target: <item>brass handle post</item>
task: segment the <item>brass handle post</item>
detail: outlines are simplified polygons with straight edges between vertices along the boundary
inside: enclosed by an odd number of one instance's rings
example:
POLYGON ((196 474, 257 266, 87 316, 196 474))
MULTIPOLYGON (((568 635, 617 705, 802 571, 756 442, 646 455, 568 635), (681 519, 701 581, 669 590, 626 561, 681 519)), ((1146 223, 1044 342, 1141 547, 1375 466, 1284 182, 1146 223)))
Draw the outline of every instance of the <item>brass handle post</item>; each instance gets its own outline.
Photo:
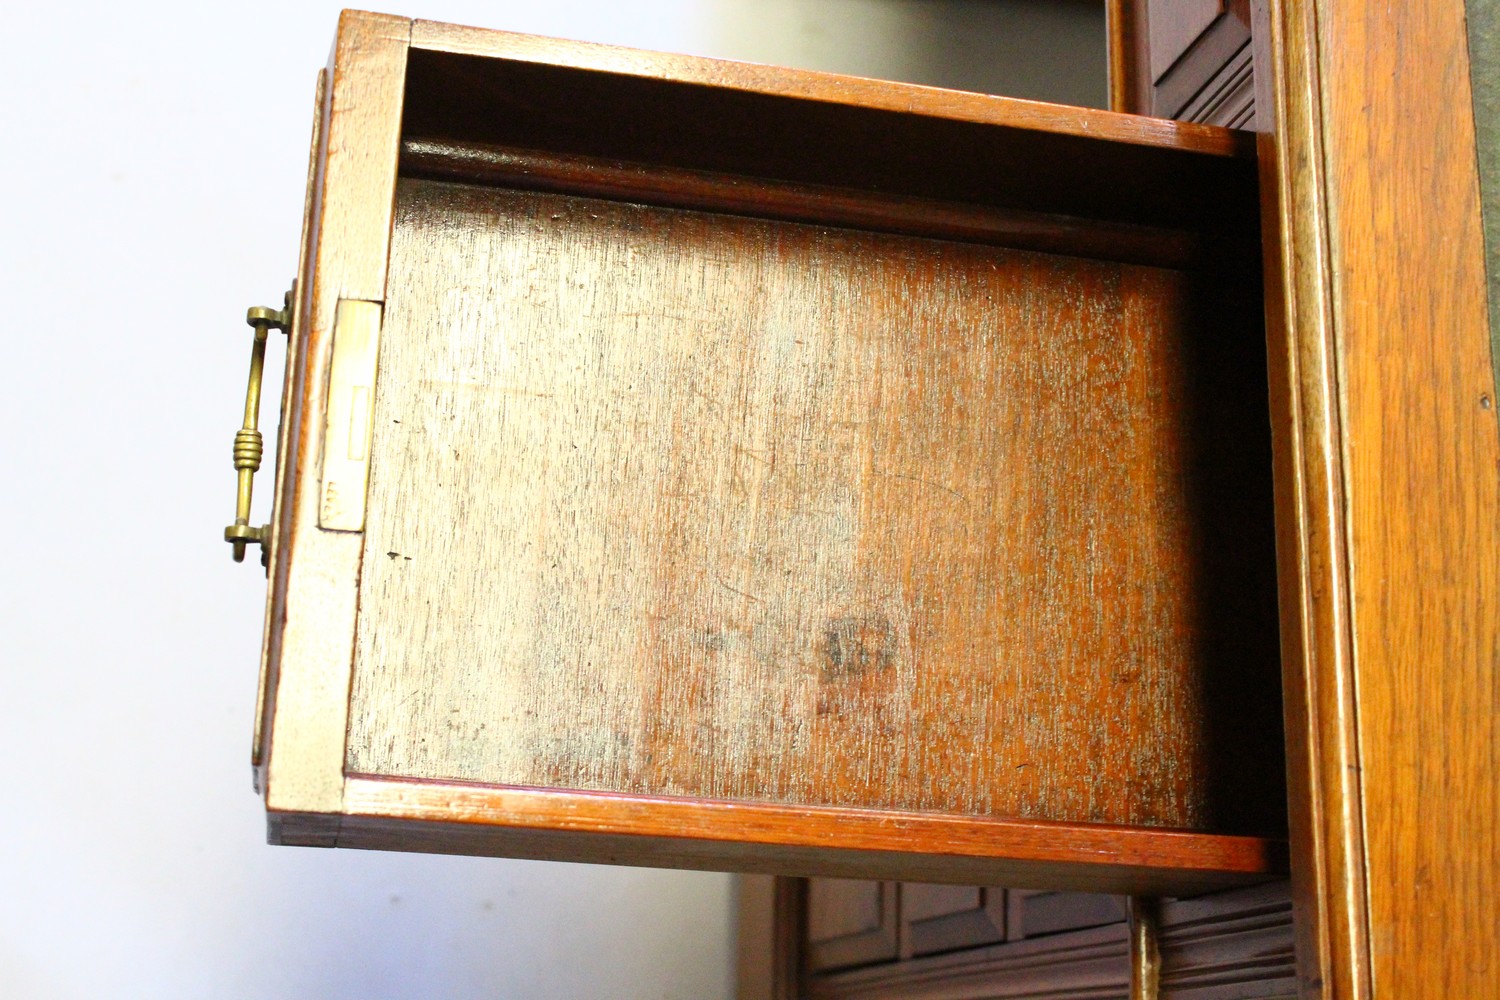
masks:
POLYGON ((292 294, 289 290, 281 310, 259 306, 248 309, 246 321, 254 331, 249 376, 242 427, 235 435, 233 449, 233 463, 237 473, 237 497, 235 522, 224 529, 224 537, 233 547, 233 557, 236 562, 243 562, 247 545, 252 542, 262 545, 262 556, 265 561, 265 544, 269 534, 269 525, 252 527, 249 523, 253 491, 254 476, 260 467, 263 454, 263 441, 258 425, 266 345, 271 328, 286 332, 291 326, 292 294))
POLYGON ((1160 994, 1161 955, 1160 950, 1160 901, 1152 897, 1131 896, 1128 901, 1131 978, 1129 997, 1133 1000, 1157 1000, 1160 994))

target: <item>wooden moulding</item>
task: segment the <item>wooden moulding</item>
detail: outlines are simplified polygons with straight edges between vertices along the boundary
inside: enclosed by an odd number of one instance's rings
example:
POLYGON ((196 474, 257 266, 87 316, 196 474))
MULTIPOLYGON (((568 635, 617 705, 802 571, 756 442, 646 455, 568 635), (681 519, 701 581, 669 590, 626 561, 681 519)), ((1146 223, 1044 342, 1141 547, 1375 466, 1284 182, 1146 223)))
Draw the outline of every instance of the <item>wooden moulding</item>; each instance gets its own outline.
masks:
POLYGON ((1286 870, 1253 149, 1235 132, 1022 101, 345 14, 329 79, 315 181, 292 478, 282 486, 270 629, 271 725, 265 782, 272 838, 279 842, 784 873, 1176 895, 1266 878, 1286 870), (322 530, 316 504, 333 314, 350 297, 384 308, 365 531, 322 530), (554 542, 572 564, 536 554, 554 542))
POLYGON ((1326 998, 1492 996, 1500 935, 1493 902, 1500 891, 1500 697, 1495 666, 1500 641, 1499 442, 1494 405, 1473 110, 1462 0, 1378 7, 1355 0, 1269 0, 1267 15, 1275 131, 1263 136, 1265 163, 1273 401, 1282 586, 1294 895, 1302 996, 1326 998))
POLYGON ((1267 838, 1217 836, 1119 826, 997 820, 885 810, 791 807, 764 804, 395 780, 350 775, 338 837, 339 846, 631 864, 646 866, 791 874, 815 870, 834 877, 894 878, 962 884, 1002 883, 1115 893, 1155 892, 1186 896, 1261 879, 1286 868, 1285 842, 1267 838))

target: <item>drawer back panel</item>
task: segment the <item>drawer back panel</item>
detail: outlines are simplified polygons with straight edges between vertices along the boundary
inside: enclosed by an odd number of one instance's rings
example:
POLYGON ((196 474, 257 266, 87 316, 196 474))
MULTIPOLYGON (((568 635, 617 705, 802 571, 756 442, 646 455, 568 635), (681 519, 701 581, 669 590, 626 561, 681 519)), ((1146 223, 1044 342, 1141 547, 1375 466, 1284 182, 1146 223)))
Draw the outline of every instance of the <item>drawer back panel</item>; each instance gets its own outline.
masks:
POLYGON ((1183 270, 408 176, 399 182, 382 338, 347 758, 350 773, 496 784, 1244 831, 1280 823, 1274 589, 1262 347, 1201 275, 1183 270))

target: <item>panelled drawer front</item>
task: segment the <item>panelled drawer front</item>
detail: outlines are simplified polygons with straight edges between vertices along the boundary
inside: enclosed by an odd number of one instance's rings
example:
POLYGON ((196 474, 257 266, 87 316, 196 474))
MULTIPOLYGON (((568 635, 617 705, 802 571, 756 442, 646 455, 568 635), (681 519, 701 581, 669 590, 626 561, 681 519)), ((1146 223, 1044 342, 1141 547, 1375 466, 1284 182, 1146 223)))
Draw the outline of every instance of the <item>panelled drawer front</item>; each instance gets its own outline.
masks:
POLYGON ((819 878, 809 880, 806 897, 807 959, 809 968, 817 972, 892 960, 898 956, 897 885, 892 882, 819 878))
POLYGON ((1006 940, 1006 891, 1000 888, 947 886, 905 882, 900 885, 899 911, 901 931, 901 957, 913 957, 979 946, 1006 940))
POLYGON ((1075 930, 1123 921, 1126 917, 1124 897, 1079 892, 1044 892, 986 887, 815 878, 808 880, 806 912, 809 968, 827 970, 896 959, 906 959, 1075 930))
POLYGON ((1010 895, 1009 913, 1012 939, 1027 938, 1123 921, 1126 917, 1125 897, 1090 893, 1013 890, 1010 895))
MULTIPOLYGON (((805 994, 824 1000, 899 996, 905 998, 1072 996, 1095 998, 1123 996, 1130 978, 1125 897, 1097 894, 813 879, 808 886, 805 994)), ((1289 884, 1278 882, 1189 898, 1160 901, 1161 996, 1170 1000, 1258 1000, 1295 995, 1296 986, 1289 884)))

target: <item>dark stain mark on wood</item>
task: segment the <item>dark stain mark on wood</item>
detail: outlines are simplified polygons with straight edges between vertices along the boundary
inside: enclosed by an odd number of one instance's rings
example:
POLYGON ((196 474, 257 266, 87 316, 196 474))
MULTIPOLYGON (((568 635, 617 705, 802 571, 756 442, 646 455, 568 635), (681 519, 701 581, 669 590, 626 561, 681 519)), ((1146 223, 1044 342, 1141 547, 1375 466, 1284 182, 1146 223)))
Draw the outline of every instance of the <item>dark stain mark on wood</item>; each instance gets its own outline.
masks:
POLYGON ((888 618, 883 614, 877 612, 871 614, 843 616, 829 620, 824 629, 821 645, 821 679, 826 682, 863 674, 873 670, 889 669, 895 662, 895 637, 888 618))

